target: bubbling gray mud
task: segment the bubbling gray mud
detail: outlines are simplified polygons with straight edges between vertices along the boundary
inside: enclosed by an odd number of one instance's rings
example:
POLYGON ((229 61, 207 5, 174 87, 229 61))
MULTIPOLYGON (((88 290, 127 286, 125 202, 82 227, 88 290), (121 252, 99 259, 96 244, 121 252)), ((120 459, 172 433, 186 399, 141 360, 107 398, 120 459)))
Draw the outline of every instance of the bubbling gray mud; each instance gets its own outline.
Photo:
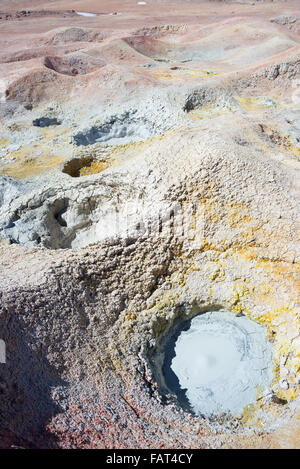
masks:
POLYGON ((238 416, 246 406, 256 401, 258 393, 268 394, 271 380, 272 354, 271 344, 267 342, 264 329, 253 321, 244 316, 238 316, 225 310, 215 312, 209 312, 196 317, 189 322, 189 327, 182 331, 173 338, 173 349, 167 346, 164 365, 164 374, 167 386, 177 393, 178 399, 184 403, 186 408, 187 400, 190 408, 195 414, 207 417, 217 416, 225 413, 234 416, 238 416), (178 389, 173 389, 176 381, 178 389))
POLYGON ((92 127, 88 130, 79 132, 73 137, 74 141, 77 146, 85 146, 97 143, 103 143, 113 145, 118 145, 131 142, 143 141, 155 134, 155 125, 143 118, 135 116, 136 111, 132 112, 126 112, 120 116, 112 116, 108 121, 101 125, 92 127))

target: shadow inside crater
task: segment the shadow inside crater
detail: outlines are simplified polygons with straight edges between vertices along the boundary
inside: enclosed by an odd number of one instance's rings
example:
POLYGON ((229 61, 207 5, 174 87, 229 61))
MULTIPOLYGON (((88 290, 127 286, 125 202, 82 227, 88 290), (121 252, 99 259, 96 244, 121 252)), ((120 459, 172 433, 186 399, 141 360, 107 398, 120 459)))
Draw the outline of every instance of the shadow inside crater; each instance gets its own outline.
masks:
POLYGON ((177 376, 174 372, 171 367, 172 361, 176 354, 175 351, 175 346, 179 336, 182 332, 190 329, 191 323, 191 318, 182 322, 179 322, 173 329, 171 334, 166 342, 164 349, 164 359, 162 369, 162 373, 167 387, 171 393, 175 395, 181 407, 188 412, 193 413, 193 411, 189 402, 186 395, 186 389, 182 389, 180 385, 179 380, 177 376))

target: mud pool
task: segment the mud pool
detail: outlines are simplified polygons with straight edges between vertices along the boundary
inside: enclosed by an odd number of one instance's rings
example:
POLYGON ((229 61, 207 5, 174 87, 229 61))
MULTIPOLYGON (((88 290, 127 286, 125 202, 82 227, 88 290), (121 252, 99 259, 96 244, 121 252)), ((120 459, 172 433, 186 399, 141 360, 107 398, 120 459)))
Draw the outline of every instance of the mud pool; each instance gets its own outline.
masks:
POLYGON ((154 124, 149 122, 145 119, 139 117, 135 117, 133 113, 128 112, 118 116, 112 116, 108 121, 101 125, 92 127, 86 131, 81 131, 74 136, 74 141, 77 146, 85 146, 97 143, 105 143, 110 145, 141 141, 145 140, 150 137, 155 133, 154 128, 154 124))
POLYGON ((264 329, 253 321, 244 316, 238 316, 226 311, 216 311, 203 314, 186 323, 183 330, 177 332, 168 343, 165 357, 164 370, 167 385, 177 394, 179 401, 188 405, 195 414, 209 417, 214 415, 227 414, 234 416, 241 414, 246 406, 255 402, 259 394, 266 395, 271 381, 272 349, 271 345, 267 342, 264 329))

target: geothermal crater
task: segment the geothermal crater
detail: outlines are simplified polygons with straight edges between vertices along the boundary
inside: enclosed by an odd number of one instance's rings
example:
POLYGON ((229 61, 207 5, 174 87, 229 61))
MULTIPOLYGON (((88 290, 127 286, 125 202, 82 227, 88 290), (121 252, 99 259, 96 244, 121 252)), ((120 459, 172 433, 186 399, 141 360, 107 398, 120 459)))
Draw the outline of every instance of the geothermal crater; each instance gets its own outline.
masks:
POLYGON ((0 242, 0 406, 0 448, 202 448, 300 448, 300 209, 300 118, 300 21, 298 0, 253 2, 168 0, 139 7, 134 1, 76 2, 76 12, 67 1, 53 2, 0 2, 0 242))
POLYGON ((105 61, 98 59, 93 58, 82 53, 78 53, 67 56, 59 57, 45 57, 44 62, 44 66, 56 72, 66 75, 74 76, 79 74, 82 75, 90 73, 95 71, 105 65, 105 61))
POLYGON ((159 363, 159 372, 166 388, 177 395, 180 404, 197 415, 211 417, 226 414, 237 415, 243 412, 245 407, 256 402, 258 395, 263 395, 270 392, 270 387, 272 371, 272 346, 266 339, 263 328, 246 317, 220 310, 204 313, 178 326, 176 332, 168 335, 168 340, 164 338, 164 351, 160 351, 164 356, 163 366, 159 363))
POLYGON ((91 145, 95 143, 120 144, 135 141, 143 141, 153 135, 155 124, 147 121, 147 119, 142 117, 135 117, 136 111, 129 111, 119 116, 113 116, 107 121, 101 125, 97 126, 92 126, 89 130, 80 132, 74 136, 74 141, 76 145, 80 146, 80 145, 84 146, 91 145))

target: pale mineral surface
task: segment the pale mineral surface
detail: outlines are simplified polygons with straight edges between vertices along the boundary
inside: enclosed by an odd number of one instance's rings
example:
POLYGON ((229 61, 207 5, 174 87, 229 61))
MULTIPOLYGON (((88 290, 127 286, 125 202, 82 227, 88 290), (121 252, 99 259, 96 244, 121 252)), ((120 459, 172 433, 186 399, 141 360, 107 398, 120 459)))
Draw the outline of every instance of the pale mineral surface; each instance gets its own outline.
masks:
MULTIPOLYGON (((245 316, 239 316, 221 310, 214 312, 207 312, 192 319, 188 329, 180 333, 176 341, 174 349, 174 355, 169 373, 173 372, 178 377, 179 391, 186 390, 186 395, 192 411, 201 416, 208 417, 224 413, 234 416, 239 416, 247 405, 255 403, 258 391, 263 394, 268 393, 271 380, 272 351, 271 346, 266 340, 263 328, 245 316)), ((166 363, 165 375, 167 378, 168 374, 166 363)))
POLYGON ((299 0, 274 1, 130 0, 23 0, 0 0, 0 448, 300 448, 300 21, 299 0))

